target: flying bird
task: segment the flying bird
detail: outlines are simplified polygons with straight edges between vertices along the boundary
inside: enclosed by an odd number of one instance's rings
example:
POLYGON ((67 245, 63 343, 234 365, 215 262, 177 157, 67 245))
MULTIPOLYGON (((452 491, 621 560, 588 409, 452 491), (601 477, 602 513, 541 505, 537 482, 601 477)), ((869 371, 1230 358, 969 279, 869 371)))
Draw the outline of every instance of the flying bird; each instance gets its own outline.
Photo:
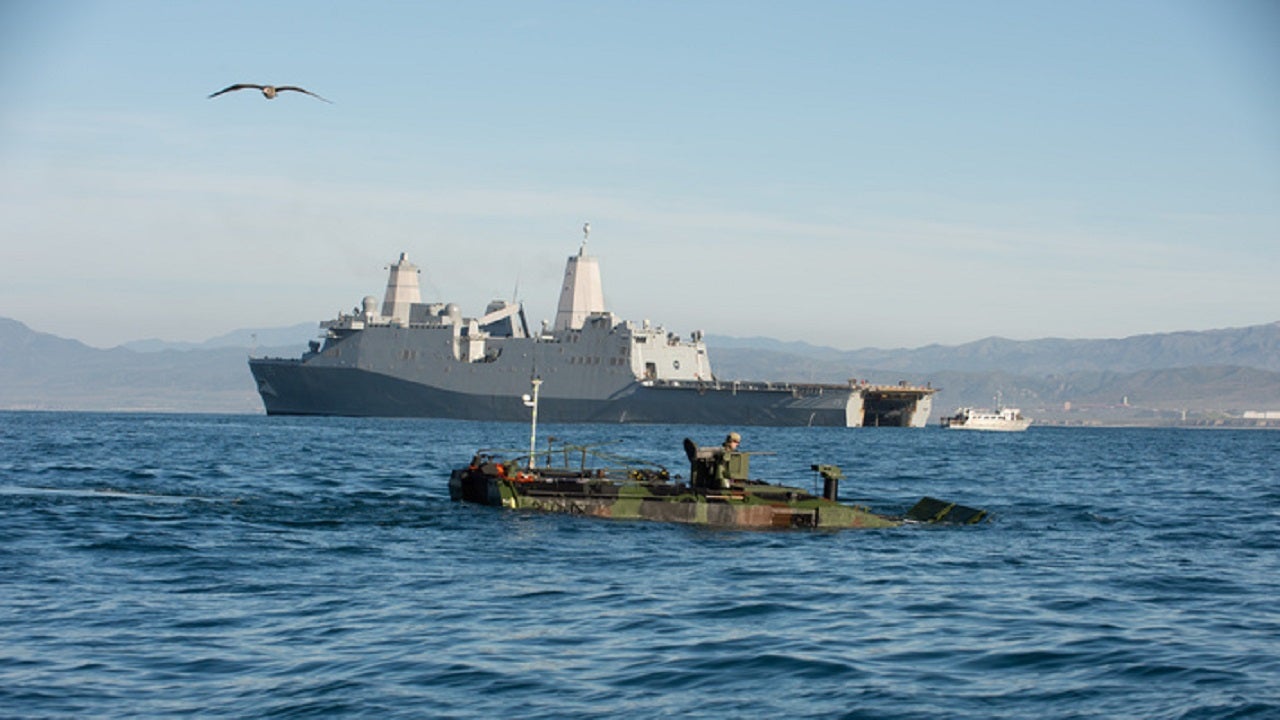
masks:
POLYGON ((229 92, 245 89, 259 89, 266 99, 274 99, 279 92, 290 91, 299 92, 316 98, 332 105, 332 101, 326 99, 312 92, 300 87, 294 86, 278 86, 241 83, 235 84, 209 95, 210 99, 229 92))

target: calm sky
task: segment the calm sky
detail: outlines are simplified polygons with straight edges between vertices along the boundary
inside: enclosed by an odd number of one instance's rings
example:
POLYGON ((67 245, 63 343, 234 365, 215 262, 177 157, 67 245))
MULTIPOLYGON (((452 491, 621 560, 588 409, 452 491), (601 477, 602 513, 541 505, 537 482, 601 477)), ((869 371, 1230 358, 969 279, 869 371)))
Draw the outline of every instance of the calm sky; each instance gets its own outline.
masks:
POLYGON ((0 315, 102 348, 141 338, 198 341, 239 328, 268 328, 326 319, 383 290, 386 266, 402 252, 421 266, 424 299, 457 302, 473 316, 492 298, 520 298, 532 322, 553 317, 565 257, 576 252, 587 220, 611 310, 630 320, 649 319, 681 334, 760 335, 845 348, 957 344, 989 336, 1093 338, 1250 325, 1280 320, 1280 3, 1264 0, 784 2, 666 0, 569 2, 42 2, 0 0, 0 315), (335 102, 289 93, 269 102, 255 90, 205 97, 234 82, 299 84, 335 102))

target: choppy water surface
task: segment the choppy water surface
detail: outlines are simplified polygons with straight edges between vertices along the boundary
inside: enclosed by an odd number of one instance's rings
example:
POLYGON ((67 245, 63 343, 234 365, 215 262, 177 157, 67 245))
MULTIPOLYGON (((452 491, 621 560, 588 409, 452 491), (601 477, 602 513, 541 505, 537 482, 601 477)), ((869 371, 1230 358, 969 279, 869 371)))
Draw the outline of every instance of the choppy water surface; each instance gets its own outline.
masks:
MULTIPOLYGON (((925 493, 987 508, 995 519, 979 527, 830 532, 745 532, 516 513, 449 502, 446 475, 478 447, 527 445, 527 428, 512 424, 297 418, 0 413, 0 715, 24 717, 584 717, 1113 718, 1273 718, 1280 709, 1280 432, 1036 428, 1013 435, 891 429, 744 429, 746 447, 779 453, 753 460, 753 475, 804 485, 811 462, 837 463, 845 469, 844 499, 899 513, 925 493)), ((683 473, 682 437, 716 444, 728 428, 551 426, 541 432, 586 442, 607 441, 683 473)))

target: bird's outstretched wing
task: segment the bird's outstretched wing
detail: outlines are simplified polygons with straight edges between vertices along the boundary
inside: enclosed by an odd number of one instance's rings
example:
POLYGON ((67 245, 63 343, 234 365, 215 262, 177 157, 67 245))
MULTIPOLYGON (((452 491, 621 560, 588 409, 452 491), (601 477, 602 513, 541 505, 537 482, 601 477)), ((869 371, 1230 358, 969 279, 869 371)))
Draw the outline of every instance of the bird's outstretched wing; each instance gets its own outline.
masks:
POLYGON ((228 92, 249 88, 261 90, 265 87, 261 85, 240 83, 239 84, 235 84, 213 93, 208 96, 210 99, 228 92))
POLYGON ((277 86, 276 89, 278 92, 283 91, 296 91, 313 97, 328 103, 332 104, 332 101, 329 100, 303 88, 295 86, 277 86))

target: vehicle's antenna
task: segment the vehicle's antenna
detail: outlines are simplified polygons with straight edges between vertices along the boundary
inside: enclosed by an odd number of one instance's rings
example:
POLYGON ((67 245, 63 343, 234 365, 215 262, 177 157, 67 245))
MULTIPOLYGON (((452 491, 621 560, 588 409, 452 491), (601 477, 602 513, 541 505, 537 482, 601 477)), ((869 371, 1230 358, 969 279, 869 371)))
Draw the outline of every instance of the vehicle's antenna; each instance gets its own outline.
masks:
POLYGON ((542 380, 536 376, 531 380, 532 388, 532 395, 527 394, 522 397, 525 406, 531 408, 531 415, 530 446, 528 469, 532 470, 536 468, 536 433, 539 397, 539 390, 542 380))

